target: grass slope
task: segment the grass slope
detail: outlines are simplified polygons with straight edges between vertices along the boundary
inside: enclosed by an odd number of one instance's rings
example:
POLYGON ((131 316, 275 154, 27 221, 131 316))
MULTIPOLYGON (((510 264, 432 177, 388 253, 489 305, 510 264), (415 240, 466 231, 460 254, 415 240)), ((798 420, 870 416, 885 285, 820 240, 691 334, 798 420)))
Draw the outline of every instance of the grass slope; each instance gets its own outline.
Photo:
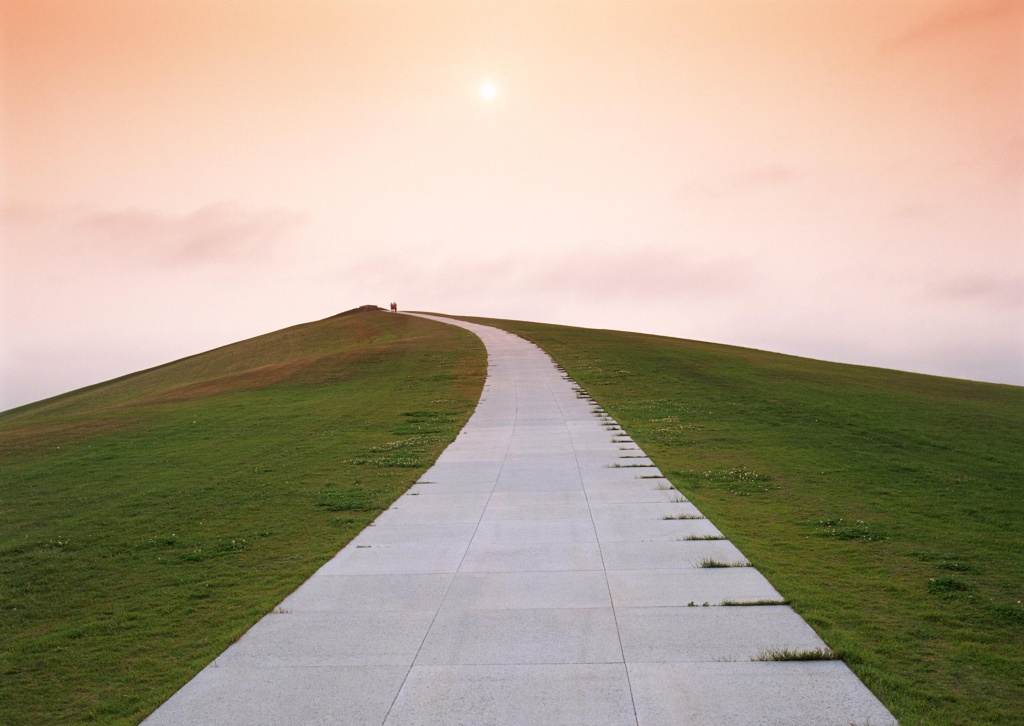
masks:
POLYGON ((542 346, 617 419, 669 477, 752 561, 904 724, 1024 723, 1024 557, 1021 546, 1024 512, 1024 389, 817 361, 752 350, 646 335, 509 321, 466 318, 510 330, 542 346))
POLYGON ((475 336, 449 325, 379 312, 363 312, 291 328, 0 414, 0 723, 134 723, 143 718, 320 566, 410 485, 457 433, 476 405, 486 370, 485 349, 475 336))

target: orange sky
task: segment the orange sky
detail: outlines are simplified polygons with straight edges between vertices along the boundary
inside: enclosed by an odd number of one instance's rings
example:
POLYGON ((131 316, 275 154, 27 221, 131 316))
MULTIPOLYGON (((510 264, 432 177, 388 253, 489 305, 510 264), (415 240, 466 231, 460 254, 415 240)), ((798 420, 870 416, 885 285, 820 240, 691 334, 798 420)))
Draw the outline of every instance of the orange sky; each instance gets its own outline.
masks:
POLYGON ((0 151, 2 155, 0 409, 246 337, 367 303, 621 328, 746 345, 824 358, 1024 385, 1024 0, 966 2, 703 0, 699 2, 393 2, 134 0, 0 0, 0 151), (481 99, 478 88, 488 80, 498 88, 494 102, 481 99))

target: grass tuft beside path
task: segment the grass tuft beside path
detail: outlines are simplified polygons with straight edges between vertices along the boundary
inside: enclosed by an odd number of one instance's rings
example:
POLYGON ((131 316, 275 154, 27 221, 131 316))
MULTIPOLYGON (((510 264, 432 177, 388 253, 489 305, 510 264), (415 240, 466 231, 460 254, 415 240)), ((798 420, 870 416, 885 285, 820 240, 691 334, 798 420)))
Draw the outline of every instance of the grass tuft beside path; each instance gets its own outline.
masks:
POLYGON ((512 331, 544 347, 633 437, 676 485, 722 530, 904 724, 1024 724, 1024 444, 1024 388, 981 383, 816 361, 747 349, 646 335, 509 321, 466 318, 512 331))
POLYGON ((332 556, 418 477, 460 430, 476 405, 486 372, 486 353, 478 338, 454 326, 382 312, 363 312, 290 328, 0 414, 0 724, 137 723, 332 556))

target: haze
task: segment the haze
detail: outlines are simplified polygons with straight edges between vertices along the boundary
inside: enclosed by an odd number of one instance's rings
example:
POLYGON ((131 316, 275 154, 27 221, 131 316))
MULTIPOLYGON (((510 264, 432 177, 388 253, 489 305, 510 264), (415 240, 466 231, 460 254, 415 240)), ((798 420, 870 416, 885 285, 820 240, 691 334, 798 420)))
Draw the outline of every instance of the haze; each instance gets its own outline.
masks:
POLYGON ((7 408, 365 303, 649 332, 978 380, 1024 384, 1024 2, 840 1, 523 2, 89 1, 0 0, 2 215, 1 408, 7 408))

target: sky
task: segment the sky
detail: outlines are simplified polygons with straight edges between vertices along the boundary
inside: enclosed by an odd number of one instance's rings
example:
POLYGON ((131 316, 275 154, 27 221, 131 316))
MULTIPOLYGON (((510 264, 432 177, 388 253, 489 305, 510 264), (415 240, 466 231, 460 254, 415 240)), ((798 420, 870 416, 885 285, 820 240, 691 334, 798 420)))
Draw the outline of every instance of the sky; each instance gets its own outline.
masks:
POLYGON ((1024 0, 771 0, 394 2, 363 0, 0 0, 0 410, 364 304, 638 331, 746 346, 816 358, 1024 386, 1024 0))

